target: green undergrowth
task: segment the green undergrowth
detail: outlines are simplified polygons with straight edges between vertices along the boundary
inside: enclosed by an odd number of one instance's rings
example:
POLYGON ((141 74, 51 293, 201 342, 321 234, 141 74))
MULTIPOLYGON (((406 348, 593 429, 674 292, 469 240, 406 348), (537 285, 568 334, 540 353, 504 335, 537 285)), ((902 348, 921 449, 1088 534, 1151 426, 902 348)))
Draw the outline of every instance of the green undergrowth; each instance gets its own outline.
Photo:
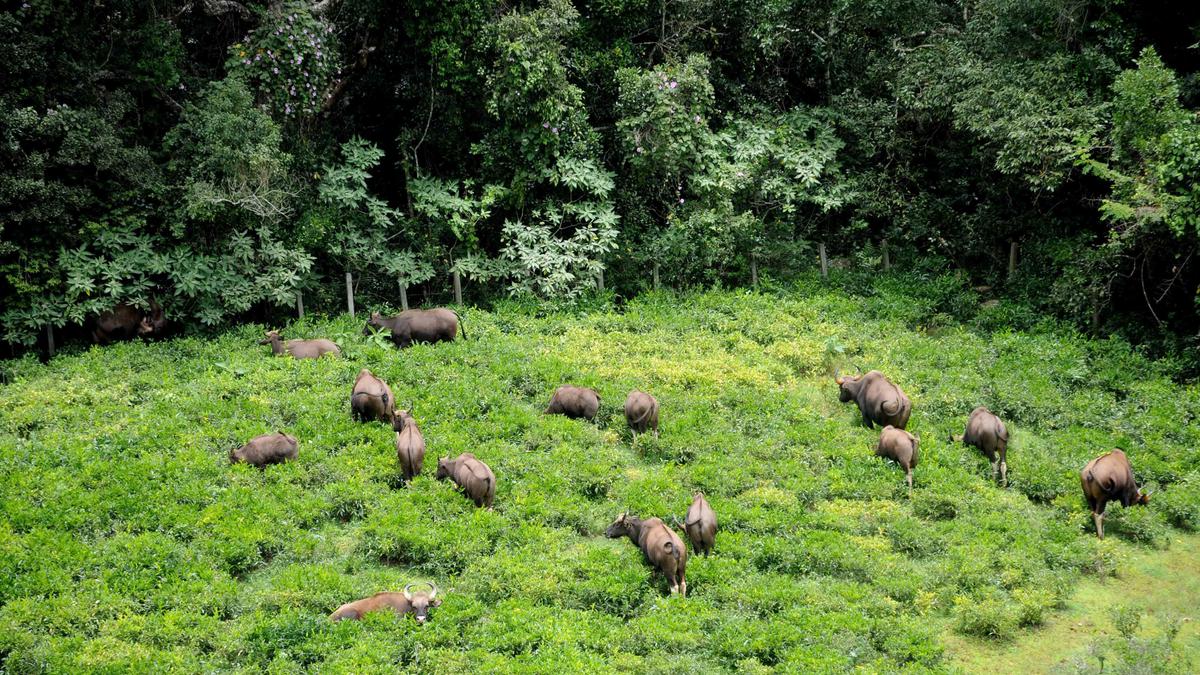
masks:
POLYGON ((8 672, 146 671, 339 672, 743 672, 938 671, 949 669, 940 630, 948 623, 962 634, 1004 641, 1038 625, 1065 602, 1082 575, 1105 576, 1116 570, 1115 539, 1152 551, 1168 545, 1172 530, 1200 527, 1200 388, 1172 383, 1169 365, 1149 362, 1120 341, 1094 341, 1038 325, 998 329, 1004 314, 974 314, 959 324, 959 309, 978 306, 969 292, 883 281, 847 293, 811 287, 767 293, 647 294, 615 310, 561 313, 515 304, 464 312, 470 340, 398 350, 361 335, 361 320, 310 318, 282 329, 286 337, 332 337, 343 347, 343 358, 296 362, 256 345, 263 327, 250 325, 218 336, 95 348, 42 364, 12 361, 0 399, 0 661, 8 672), (682 518, 694 491, 703 489, 721 521, 714 556, 689 559, 687 599, 672 596, 628 540, 605 540, 602 530, 621 512, 682 518), (886 371, 914 400, 911 429, 922 441, 911 497, 898 467, 872 455, 877 432, 861 428, 854 408, 839 404, 830 371, 857 366, 886 371), (406 486, 399 480, 390 428, 351 422, 347 395, 362 366, 387 379, 402 405, 411 405, 429 446, 424 473, 406 486), (1096 541, 1080 492, 1078 470, 1089 458, 1118 444, 1129 452, 1139 477, 1157 490, 1148 509, 1110 509, 1106 542, 1096 541), (327 615, 343 602, 426 578, 437 582, 446 599, 424 627, 383 613, 359 622, 330 623, 327 615), (1012 430, 1008 490, 995 485, 984 457, 946 440, 981 403, 1003 416, 1012 430), (448 484, 433 480, 437 457, 471 451, 491 466, 499 480, 494 511, 475 509, 448 484), (228 464, 227 452, 255 434, 284 429, 301 440, 299 461, 262 470, 228 464), (568 382, 598 388, 604 404, 596 424, 540 414, 554 386, 568 382), (662 405, 662 435, 632 443, 620 406, 633 387, 653 392, 662 405))

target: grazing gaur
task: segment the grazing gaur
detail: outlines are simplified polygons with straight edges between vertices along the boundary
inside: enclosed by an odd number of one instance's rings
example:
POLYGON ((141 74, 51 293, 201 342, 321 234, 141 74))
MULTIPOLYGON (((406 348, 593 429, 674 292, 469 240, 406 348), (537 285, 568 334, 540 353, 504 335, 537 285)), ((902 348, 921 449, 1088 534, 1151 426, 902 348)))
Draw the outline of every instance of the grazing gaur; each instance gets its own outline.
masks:
POLYGON ((270 344, 274 354, 278 356, 287 353, 295 359, 301 359, 318 358, 326 354, 340 355, 340 349, 335 343, 326 339, 310 339, 304 340, 298 339, 283 341, 277 331, 267 331, 265 338, 259 342, 260 345, 270 344))
POLYGON ((352 417, 359 421, 367 421, 376 420, 388 422, 393 422, 395 413, 394 408, 395 399, 393 394, 386 382, 371 373, 369 369, 363 368, 359 373, 354 384, 350 401, 352 417))
POLYGON ((640 519, 623 512, 605 531, 606 537, 611 538, 627 537, 641 549, 648 561, 666 577, 672 593, 678 592, 682 597, 686 597, 686 575, 687 551, 678 535, 659 518, 640 519))
POLYGON ((563 385, 556 389, 544 414, 559 414, 576 419, 581 418, 593 421, 599 409, 601 402, 600 396, 594 389, 567 385, 563 385))
POLYGON ((843 403, 854 401, 860 410, 863 425, 868 428, 873 428, 873 423, 882 426, 891 425, 901 429, 905 429, 911 413, 911 402, 901 389, 886 378, 881 372, 873 370, 863 375, 842 377, 835 371, 835 381, 840 387, 839 401, 843 403))
MULTIPOLYGON (((635 435, 644 433, 648 430, 653 430, 654 436, 658 438, 659 410, 659 405, 655 397, 647 393, 635 390, 629 393, 624 405, 625 417, 629 426, 635 435)), ((597 395, 597 408, 599 404, 597 395)))
POLYGON ((409 481, 421 472, 426 449, 426 444, 409 410, 400 410, 395 413, 392 423, 396 433, 395 442, 399 462, 404 480, 409 481))
POLYGON ((437 596, 437 588, 434 583, 428 582, 424 584, 407 584, 402 593, 392 592, 381 592, 367 598, 344 604, 331 614, 330 619, 335 622, 346 620, 360 620, 368 613, 389 609, 402 616, 412 614, 418 623, 422 624, 427 620, 429 608, 439 606, 442 602, 437 596), (412 587, 416 585, 427 585, 430 589, 413 593, 412 587))
POLYGON ((95 343, 104 345, 117 340, 130 340, 136 337, 147 338, 164 332, 167 324, 162 307, 152 298, 150 304, 151 310, 148 314, 127 303, 119 303, 110 310, 100 313, 95 320, 91 337, 95 343))
POLYGON ((449 478, 458 485, 464 494, 474 502, 477 507, 492 507, 495 492, 496 482, 494 474, 486 464, 476 458, 472 453, 466 452, 453 459, 439 458, 436 476, 437 481, 449 478))
MULTIPOLYGON (((455 311, 444 308, 436 308, 427 310, 419 309, 406 310, 392 317, 384 317, 378 312, 373 312, 364 329, 364 335, 370 335, 374 329, 389 329, 393 341, 398 347, 405 348, 416 342, 434 343, 454 340, 462 320, 455 311)), ((464 324, 462 330, 463 339, 467 338, 464 324)))
POLYGON ((1007 471, 1006 458, 1008 434, 1005 424, 986 407, 980 406, 973 410, 969 416, 964 434, 960 436, 950 435, 950 442, 960 441, 967 445, 975 447, 984 453, 992 465, 994 479, 999 476, 1003 485, 1007 487, 1007 471))
POLYGON ((707 557, 713 548, 717 526, 716 514, 707 501, 702 492, 697 491, 694 495, 693 501, 687 512, 684 523, 684 529, 696 553, 702 553, 707 557))
POLYGON ((257 436, 241 447, 230 451, 230 463, 236 463, 243 462, 260 468, 269 464, 280 463, 295 459, 298 455, 298 442, 295 437, 281 432, 257 436))
POLYGON ((919 457, 919 439, 907 431, 888 425, 883 428, 875 453, 878 456, 889 458, 897 462, 906 472, 906 481, 911 492, 913 482, 912 471, 917 465, 919 457))
POLYGON ((1094 520, 1098 537, 1104 539, 1103 522, 1106 506, 1109 501, 1119 501, 1125 508, 1134 505, 1145 505, 1149 503, 1150 492, 1143 493, 1136 484, 1130 463, 1125 453, 1117 447, 1110 452, 1090 461, 1080 473, 1083 491, 1094 520))

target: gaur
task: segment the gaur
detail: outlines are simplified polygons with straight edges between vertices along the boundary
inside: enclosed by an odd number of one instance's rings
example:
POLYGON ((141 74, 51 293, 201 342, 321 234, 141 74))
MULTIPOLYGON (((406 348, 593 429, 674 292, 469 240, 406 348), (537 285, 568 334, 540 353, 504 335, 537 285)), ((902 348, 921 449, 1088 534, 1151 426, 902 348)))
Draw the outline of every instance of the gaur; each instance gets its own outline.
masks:
POLYGON ((1109 501, 1119 501, 1124 507, 1149 504, 1150 492, 1143 493, 1136 484, 1130 463, 1125 453, 1118 447, 1110 452, 1092 460, 1085 466, 1080 475, 1082 488, 1093 517, 1098 537, 1104 539, 1103 522, 1106 506, 1109 501))
POLYGON ((104 345, 114 341, 134 339, 136 337, 148 337, 165 332, 166 322, 162 307, 155 300, 151 298, 149 314, 127 303, 119 303, 110 310, 100 313, 95 320, 92 333, 93 342, 104 345))
POLYGON ((590 421, 594 420, 601 403, 600 395, 593 389, 568 385, 564 385, 557 388, 553 394, 544 414, 559 414, 576 419, 582 418, 590 421))
POLYGON ((960 441, 967 445, 975 447, 984 453, 992 465, 994 479, 999 476, 1003 486, 1007 486, 1007 471, 1006 458, 1008 434, 1005 424, 986 407, 980 406, 973 410, 968 419, 964 434, 960 436, 951 435, 950 442, 960 441))
MULTIPOLYGON (((373 312, 364 329, 364 335, 370 335, 374 329, 389 329, 393 341, 398 347, 405 348, 416 342, 434 343, 454 340, 461 324, 460 318, 455 311, 444 308, 436 308, 427 310, 419 309, 406 310, 392 317, 384 317, 378 312, 373 312)), ((464 340, 466 339, 465 324, 461 329, 464 340)))
POLYGON ((419 624, 423 624, 428 618, 428 610, 441 604, 443 600, 437 599, 437 587, 433 582, 427 582, 429 589, 425 591, 413 592, 412 587, 419 584, 407 584, 402 592, 381 592, 367 598, 344 604, 331 614, 330 619, 335 622, 346 620, 361 620, 367 613, 389 609, 402 616, 411 613, 419 624))
POLYGON ((257 436, 241 447, 230 451, 230 459, 231 463, 243 462, 260 468, 269 464, 280 463, 295 459, 298 455, 298 442, 295 437, 281 432, 257 436))
POLYGON ((648 561, 666 577, 672 593, 678 592, 682 597, 686 597, 686 575, 687 551, 678 535, 659 518, 640 519, 623 512, 605 531, 606 537, 611 538, 627 537, 641 549, 648 561))
MULTIPOLYGON (((635 435, 645 433, 649 430, 653 430, 654 436, 658 438, 659 412, 659 405, 655 397, 647 393, 635 390, 629 393, 624 405, 624 412, 627 423, 635 435)), ((597 408, 599 399, 597 395, 597 408)))
POLYGON ((283 341, 277 331, 267 331, 265 338, 258 344, 270 344, 274 354, 278 356, 287 353, 295 359, 301 359, 318 358, 326 354, 340 355, 340 349, 335 343, 326 339, 298 339, 283 341))
POLYGON ((707 557, 713 547, 717 525, 716 514, 707 501, 702 492, 697 491, 694 495, 693 501, 687 512, 684 523, 684 529, 695 551, 703 554, 707 557))
MULTIPOLYGON (((393 417, 393 428, 396 433, 395 442, 398 458, 404 481, 409 481, 421 472, 426 449, 426 444, 409 410, 399 410, 393 417)), ((491 503, 489 496, 488 506, 491 503)))
POLYGON ((901 429, 905 429, 911 413, 911 402, 901 389, 886 378, 881 372, 873 370, 863 375, 841 377, 836 371, 834 378, 840 389, 839 401, 843 403, 854 401, 860 410, 863 425, 868 428, 873 428, 873 423, 882 426, 891 425, 901 429))
POLYGON ((441 480, 449 478, 458 485, 464 494, 474 502, 477 507, 492 507, 495 492, 496 482, 494 474, 486 464, 476 458, 472 453, 466 452, 453 459, 439 458, 436 479, 441 480))
POLYGON ((883 428, 875 452, 877 456, 885 457, 896 461, 906 471, 906 481, 911 492, 912 486, 912 470, 917 466, 919 457, 919 439, 907 431, 888 425, 883 428))
POLYGON ((355 381, 350 398, 352 417, 359 421, 367 421, 376 420, 388 422, 392 422, 394 418, 394 395, 385 381, 372 374, 370 370, 363 368, 359 373, 355 381))

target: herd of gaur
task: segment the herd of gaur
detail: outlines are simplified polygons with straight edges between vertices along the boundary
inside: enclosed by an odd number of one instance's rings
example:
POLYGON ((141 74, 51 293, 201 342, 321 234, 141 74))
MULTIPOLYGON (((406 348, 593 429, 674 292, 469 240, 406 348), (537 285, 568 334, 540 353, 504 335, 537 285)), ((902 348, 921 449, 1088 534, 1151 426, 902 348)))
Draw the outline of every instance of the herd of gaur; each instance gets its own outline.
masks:
MULTIPOLYGON (((919 457, 920 438, 906 430, 913 406, 905 393, 878 370, 854 376, 834 375, 841 403, 856 403, 865 428, 882 427, 874 454, 894 461, 903 469, 910 493, 919 457)), ((356 377, 350 395, 350 413, 356 421, 381 421, 393 426, 399 470, 406 483, 421 473, 427 446, 410 409, 397 411, 395 396, 385 381, 363 368, 356 377)), ((604 533, 609 538, 627 537, 640 548, 648 562, 666 578, 671 592, 686 596, 687 549, 676 531, 659 517, 641 518, 622 512, 604 533)), ((1148 504, 1150 494, 1138 488, 1128 456, 1119 447, 1088 462, 1080 474, 1081 486, 1094 520, 1097 536, 1103 538, 1103 521, 1107 504, 1114 500, 1125 506, 1148 504)), ((410 309, 388 318, 373 312, 363 332, 388 331, 393 342, 402 348, 418 342, 431 343, 454 340, 465 329, 454 310, 439 308, 430 310, 410 309)), ((331 616, 331 620, 360 619, 369 612, 389 609, 402 615, 412 614, 420 624, 427 620, 429 608, 442 604, 435 583, 408 584, 402 592, 384 592, 340 606, 331 616)), ((1008 430, 1000 418, 981 405, 970 412, 963 435, 951 435, 949 440, 977 448, 991 462, 993 477, 1006 487, 1008 430)), ((436 480, 450 479, 477 507, 492 508, 497 480, 491 469, 469 451, 452 458, 438 458, 436 480)), ((160 306, 153 302, 148 313, 123 304, 99 317, 92 335, 97 342, 162 335, 166 322, 160 306)), ((292 435, 278 432, 259 436, 230 452, 230 461, 260 467, 297 458, 300 442, 292 435)), ((601 396, 592 388, 564 385, 555 389, 544 413, 594 421, 601 406, 601 396)), ((694 552, 708 555, 713 549, 718 517, 701 492, 695 493, 682 525, 694 552)), ((651 394, 634 389, 623 404, 626 421, 634 435, 659 432, 659 403, 651 394)), ((268 331, 260 344, 271 345, 274 354, 302 359, 341 354, 338 346, 328 339, 284 340, 277 331, 268 331)))

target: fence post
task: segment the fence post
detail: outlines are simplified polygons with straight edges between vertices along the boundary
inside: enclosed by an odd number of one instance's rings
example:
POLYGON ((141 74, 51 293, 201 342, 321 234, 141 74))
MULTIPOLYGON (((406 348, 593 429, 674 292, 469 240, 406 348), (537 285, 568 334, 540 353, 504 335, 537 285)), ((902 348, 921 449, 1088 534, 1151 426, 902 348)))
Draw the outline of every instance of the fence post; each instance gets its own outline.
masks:
POLYGON ((298 318, 303 319, 305 313, 304 310, 304 306, 303 302, 302 291, 297 290, 296 295, 296 307, 298 314, 298 318))
POLYGON ((603 292, 605 288, 604 269, 599 269, 596 279, 597 289, 598 291, 603 292))
POLYGON ((660 267, 659 263, 655 262, 653 266, 653 287, 656 292, 660 289, 660 282, 659 271, 660 267))
POLYGON ((456 305, 462 305, 462 297, 461 278, 458 270, 454 270, 452 273, 452 277, 454 296, 456 305))
POLYGON ((826 250, 826 246, 824 242, 820 242, 818 247, 819 251, 822 278, 827 280, 828 274, 828 264, 826 250))
POLYGON ((1010 243, 1010 249, 1008 267, 1008 278, 1012 279, 1015 275, 1015 271, 1018 257, 1018 243, 1014 241, 1010 243))
POLYGON ((750 264, 751 280, 752 286, 756 287, 758 284, 757 254, 752 252, 750 264))
POLYGON ((885 271, 890 270, 891 265, 889 247, 889 242, 885 237, 882 241, 882 256, 883 268, 885 271))
POLYGON ((348 310, 352 318, 355 316, 355 310, 353 288, 353 277, 351 271, 346 271, 345 276, 346 294, 348 310))
POLYGON ((55 347, 53 327, 52 324, 47 324, 46 327, 48 354, 49 358, 55 356, 55 347))
POLYGON ((403 281, 399 281, 399 291, 402 309, 402 311, 407 311, 409 308, 407 296, 407 289, 406 285, 403 281))

